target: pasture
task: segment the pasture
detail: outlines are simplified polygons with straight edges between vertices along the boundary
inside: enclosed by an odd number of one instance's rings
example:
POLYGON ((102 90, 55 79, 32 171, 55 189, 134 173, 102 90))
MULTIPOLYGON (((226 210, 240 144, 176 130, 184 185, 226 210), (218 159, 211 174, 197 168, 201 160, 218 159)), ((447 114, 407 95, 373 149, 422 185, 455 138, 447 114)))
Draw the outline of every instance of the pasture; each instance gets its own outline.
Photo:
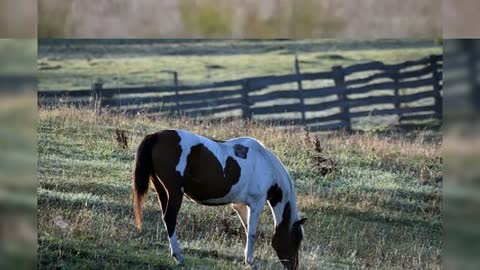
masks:
POLYGON ((376 61, 390 64, 422 58, 432 54, 441 54, 443 48, 431 40, 380 40, 376 41, 306 40, 147 40, 62 40, 40 40, 38 50, 38 89, 43 90, 65 90, 89 88, 94 81, 101 80, 105 88, 114 87, 157 85, 173 85, 172 74, 163 73, 164 70, 174 70, 178 72, 179 85, 191 85, 260 76, 290 74, 295 72, 294 55, 298 53, 301 73, 327 71, 334 65, 348 66, 354 64, 376 61))
MULTIPOLYGON (((440 269, 442 244, 442 173, 441 140, 440 135, 427 131, 409 134, 391 132, 377 133, 370 131, 349 134, 340 132, 316 134, 322 149, 321 153, 316 150, 312 133, 308 135, 301 129, 281 130, 275 127, 241 120, 216 123, 184 118, 149 118, 139 115, 131 119, 121 115, 95 114, 88 109, 55 108, 40 110, 38 125, 38 233, 39 241, 38 250, 39 268, 175 269, 174 261, 169 255, 168 240, 160 214, 160 208, 152 190, 147 201, 142 235, 137 232, 134 224, 131 185, 132 164, 136 147, 145 134, 165 128, 181 128, 220 139, 242 136, 256 137, 277 154, 292 176, 297 193, 300 213, 308 219, 304 229, 306 235, 301 254, 301 269, 377 268, 384 269, 412 268, 421 269, 440 269), (323 163, 318 163, 318 155, 334 160, 334 170, 322 176, 323 163), (116 129, 125 130, 127 137, 127 145, 117 142, 116 129)), ((244 236, 240 222, 229 206, 207 207, 186 201, 180 212, 177 231, 188 269, 244 269, 243 261, 244 236)), ((270 210, 266 208, 261 218, 255 254, 260 269, 279 269, 280 264, 270 244, 273 226, 270 210)))

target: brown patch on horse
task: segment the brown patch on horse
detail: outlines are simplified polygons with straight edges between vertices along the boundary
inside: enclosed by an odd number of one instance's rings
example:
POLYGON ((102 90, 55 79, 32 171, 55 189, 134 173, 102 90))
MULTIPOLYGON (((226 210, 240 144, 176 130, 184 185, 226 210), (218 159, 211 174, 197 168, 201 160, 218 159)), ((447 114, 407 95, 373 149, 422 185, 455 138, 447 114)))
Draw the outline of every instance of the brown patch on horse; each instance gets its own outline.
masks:
POLYGON ((133 191, 134 189, 134 209, 135 217, 138 229, 141 230, 142 224, 142 217, 144 198, 148 191, 150 181, 152 181, 161 204, 165 216, 168 206, 168 198, 170 191, 170 183, 175 182, 178 178, 179 174, 175 170, 177 164, 180 158, 182 150, 179 143, 181 139, 175 130, 165 130, 152 134, 146 135, 140 144, 137 151, 134 164, 133 191))
POLYGON ((180 159, 182 153, 182 149, 180 144, 181 138, 176 131, 172 130, 166 130, 161 132, 157 133, 157 142, 154 146, 152 150, 152 158, 155 172, 158 177, 168 191, 171 181, 179 177, 179 173, 176 171, 176 167, 180 159))
POLYGON ((241 171, 240 167, 235 159, 229 156, 226 161, 225 168, 222 168, 221 164, 213 153, 206 147, 202 144, 198 144, 191 147, 191 150, 187 158, 187 164, 184 173, 184 184, 183 182, 184 191, 188 196, 197 201, 200 202, 210 199, 223 197, 228 194, 234 184, 238 182, 240 177, 241 171))
POLYGON ((273 238, 272 239, 272 245, 280 259, 285 258, 288 253, 289 246, 286 244, 285 240, 289 238, 290 227, 291 213, 291 209, 290 204, 288 201, 285 205, 284 210, 282 216, 282 221, 276 226, 273 238))
POLYGON ((234 151, 236 156, 240 158, 246 159, 249 148, 239 144, 235 144, 234 147, 234 151))
POLYGON ((303 239, 303 234, 300 226, 305 222, 305 218, 295 222, 290 227, 291 221, 291 210, 290 201, 285 204, 281 223, 276 226, 274 235, 272 239, 272 246, 276 252, 283 265, 288 269, 298 269, 299 262, 298 257, 298 253, 300 246, 300 244, 303 239))
POLYGON ((158 185, 157 193, 161 202, 163 213, 163 218, 166 225, 169 237, 172 237, 175 230, 176 220, 183 198, 183 192, 181 191, 183 178, 176 169, 182 153, 182 149, 180 144, 181 138, 175 130, 165 130, 157 134, 157 141, 153 147, 152 152, 152 158, 154 173, 166 192, 167 196, 163 196, 160 188, 158 185))
POLYGON ((271 207, 275 207, 282 199, 282 191, 278 184, 275 184, 270 187, 267 193, 267 199, 270 203, 271 207))

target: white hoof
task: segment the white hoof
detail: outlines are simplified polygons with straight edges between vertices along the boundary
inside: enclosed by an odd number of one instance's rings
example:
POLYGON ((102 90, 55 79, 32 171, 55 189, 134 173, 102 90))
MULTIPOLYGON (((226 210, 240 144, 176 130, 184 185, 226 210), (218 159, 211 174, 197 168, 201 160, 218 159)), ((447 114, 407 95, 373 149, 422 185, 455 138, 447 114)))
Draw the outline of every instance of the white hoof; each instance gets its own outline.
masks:
POLYGON ((249 262, 249 261, 244 262, 246 263, 246 269, 254 270, 257 269, 255 262, 253 260, 249 262))
POLYGON ((180 255, 175 254, 171 255, 173 256, 179 266, 184 266, 185 264, 185 262, 182 256, 180 255))

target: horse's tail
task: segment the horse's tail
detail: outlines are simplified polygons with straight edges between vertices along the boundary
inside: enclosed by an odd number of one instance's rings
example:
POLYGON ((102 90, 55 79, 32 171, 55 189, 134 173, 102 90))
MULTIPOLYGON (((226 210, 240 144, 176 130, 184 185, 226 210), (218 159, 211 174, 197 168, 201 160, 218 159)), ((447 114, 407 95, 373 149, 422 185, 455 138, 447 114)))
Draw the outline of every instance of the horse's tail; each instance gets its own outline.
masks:
POLYGON ((142 141, 138 147, 134 162, 133 183, 134 211, 136 224, 139 231, 143 230, 142 229, 142 220, 144 200, 149 188, 150 177, 151 177, 153 172, 152 153, 152 148, 157 138, 156 134, 148 134, 142 141))

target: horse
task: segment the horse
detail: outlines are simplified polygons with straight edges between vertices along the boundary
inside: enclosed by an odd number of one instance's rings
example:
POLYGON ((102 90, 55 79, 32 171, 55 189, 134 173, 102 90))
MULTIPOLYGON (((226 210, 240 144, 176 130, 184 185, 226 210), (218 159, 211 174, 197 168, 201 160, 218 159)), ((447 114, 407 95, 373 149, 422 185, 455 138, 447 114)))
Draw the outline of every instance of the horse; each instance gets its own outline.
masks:
POLYGON ((256 238, 257 225, 265 203, 268 202, 273 215, 275 228, 271 244, 284 267, 289 270, 298 269, 300 245, 304 235, 303 226, 306 218, 300 219, 297 207, 295 190, 288 172, 278 158, 259 141, 250 137, 242 137, 221 141, 208 138, 181 129, 169 129, 146 135, 139 145, 135 156, 133 178, 134 215, 138 231, 142 232, 142 215, 145 198, 151 184, 156 192, 163 215, 163 219, 169 238, 171 255, 180 266, 185 264, 177 241, 176 228, 177 217, 184 197, 203 205, 213 206, 230 204, 239 217, 246 234, 245 263, 254 268, 254 246, 256 238))

